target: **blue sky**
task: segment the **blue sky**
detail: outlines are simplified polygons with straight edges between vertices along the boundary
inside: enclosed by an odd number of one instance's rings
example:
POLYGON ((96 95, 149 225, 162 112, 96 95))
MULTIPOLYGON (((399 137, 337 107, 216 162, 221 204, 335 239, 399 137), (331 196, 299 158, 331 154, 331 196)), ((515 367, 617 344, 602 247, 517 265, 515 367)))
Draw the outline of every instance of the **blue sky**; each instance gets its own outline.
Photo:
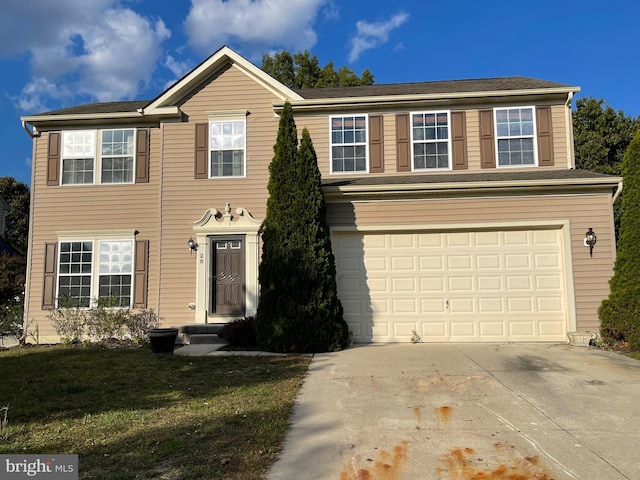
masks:
POLYGON ((358 73, 367 67, 374 75, 377 83, 387 83, 509 76, 527 76, 581 86, 580 96, 602 98, 612 107, 634 117, 640 116, 640 72, 638 32, 640 15, 640 3, 635 0, 537 0, 533 2, 494 0, 489 2, 409 0, 185 0, 4 0, 0 9, 0 103, 0 176, 11 176, 30 184, 31 141, 21 126, 20 116, 96 101, 152 99, 225 43, 259 66, 264 53, 286 49, 293 52, 306 49, 317 55, 322 66, 331 59, 336 66, 347 65, 358 73))

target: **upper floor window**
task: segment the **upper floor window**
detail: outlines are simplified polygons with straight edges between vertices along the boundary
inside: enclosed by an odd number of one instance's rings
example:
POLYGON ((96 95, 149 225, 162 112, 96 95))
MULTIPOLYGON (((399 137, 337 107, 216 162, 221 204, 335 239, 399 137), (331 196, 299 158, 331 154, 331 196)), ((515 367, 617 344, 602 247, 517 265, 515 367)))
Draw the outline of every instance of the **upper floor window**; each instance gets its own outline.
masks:
POLYGON ((95 154, 96 130, 88 130, 84 131, 63 131, 62 170, 62 185, 75 184, 92 184, 94 181, 94 168, 95 154))
POLYGON ((130 308, 132 299, 133 265, 133 241, 129 240, 76 240, 60 242, 58 265, 58 292, 57 297, 70 299, 74 305, 82 307, 90 307, 96 300, 109 298, 115 300, 116 305, 130 308), (95 255, 96 242, 98 246, 98 254, 95 255))
POLYGON ((367 118, 364 114, 354 116, 331 117, 331 167, 332 173, 341 172, 367 172, 368 168, 367 163, 367 118))
POLYGON ((241 177, 245 176, 246 146, 246 120, 214 120, 209 122, 209 178, 222 177, 241 177))
POLYGON ((135 129, 112 129, 108 130, 74 130, 64 131, 62 135, 62 185, 94 184, 96 180, 95 175, 96 171, 100 172, 99 183, 133 183, 135 140, 135 129))
POLYGON ((445 111, 438 112, 411 113, 412 130, 411 131, 413 159, 413 170, 450 169, 450 131, 449 112, 445 111))
POLYGON ((120 129, 116 130, 102 130, 101 155, 101 183, 133 183, 135 137, 133 129, 120 129))
POLYGON ((496 135, 498 160, 498 166, 509 166, 536 165, 535 142, 535 130, 534 111, 533 107, 519 107, 515 108, 495 108, 496 135))

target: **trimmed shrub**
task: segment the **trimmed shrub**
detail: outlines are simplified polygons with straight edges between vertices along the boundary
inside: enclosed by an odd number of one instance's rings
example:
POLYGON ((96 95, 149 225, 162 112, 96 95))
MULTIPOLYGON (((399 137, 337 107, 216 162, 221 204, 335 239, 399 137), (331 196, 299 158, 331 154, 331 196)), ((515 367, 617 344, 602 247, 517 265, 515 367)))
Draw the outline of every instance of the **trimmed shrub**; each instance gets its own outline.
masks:
POLYGON ((224 325, 218 332, 218 336, 230 342, 230 344, 234 346, 253 347, 257 346, 254 325, 254 317, 246 317, 244 318, 235 320, 224 325))

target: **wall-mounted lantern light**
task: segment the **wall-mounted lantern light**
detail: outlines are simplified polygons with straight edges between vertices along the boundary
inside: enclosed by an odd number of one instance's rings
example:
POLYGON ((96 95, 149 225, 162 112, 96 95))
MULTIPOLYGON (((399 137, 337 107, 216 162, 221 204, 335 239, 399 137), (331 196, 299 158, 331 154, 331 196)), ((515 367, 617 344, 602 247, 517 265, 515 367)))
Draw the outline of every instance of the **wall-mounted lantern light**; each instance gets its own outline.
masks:
POLYGON ((592 228, 590 226, 588 230, 585 234, 584 244, 589 247, 590 251, 590 255, 592 258, 593 249, 597 241, 597 237, 592 228))
POLYGON ((198 250, 198 244, 190 237, 187 243, 188 243, 189 248, 191 253, 198 250))

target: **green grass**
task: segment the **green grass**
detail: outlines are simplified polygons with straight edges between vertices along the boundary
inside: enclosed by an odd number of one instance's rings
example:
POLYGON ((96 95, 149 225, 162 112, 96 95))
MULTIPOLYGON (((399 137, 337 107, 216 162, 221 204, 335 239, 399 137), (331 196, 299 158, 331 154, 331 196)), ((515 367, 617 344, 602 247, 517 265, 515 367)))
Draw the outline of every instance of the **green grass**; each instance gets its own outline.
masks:
POLYGON ((287 428, 295 397, 310 362, 310 357, 208 357, 154 356, 149 348, 122 349, 71 348, 58 346, 16 349, 0 352, 0 408, 9 405, 7 427, 0 434, 0 454, 79 454, 80 478, 109 480, 147 479, 184 480, 211 479, 238 480, 260 479, 277 457, 287 428))

